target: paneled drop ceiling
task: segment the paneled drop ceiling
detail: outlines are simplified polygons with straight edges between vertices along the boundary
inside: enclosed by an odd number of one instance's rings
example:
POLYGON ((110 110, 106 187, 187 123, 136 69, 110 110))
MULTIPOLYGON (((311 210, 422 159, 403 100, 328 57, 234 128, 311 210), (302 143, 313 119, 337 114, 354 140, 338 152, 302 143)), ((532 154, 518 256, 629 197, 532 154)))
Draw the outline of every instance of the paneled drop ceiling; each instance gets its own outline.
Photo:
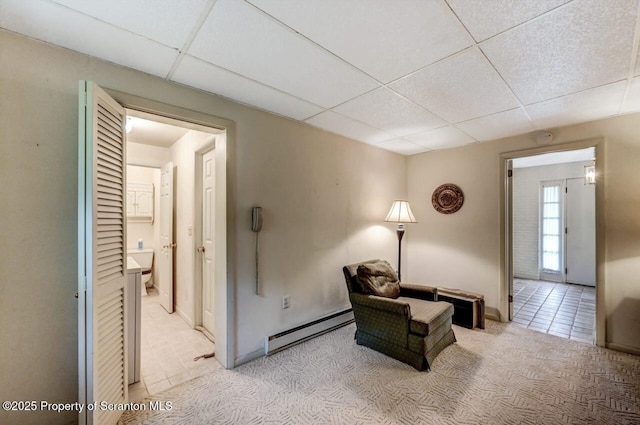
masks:
POLYGON ((406 155, 465 145, 555 127, 640 111, 639 0, 183 0, 0 0, 0 27, 209 92, 372 145, 406 155))

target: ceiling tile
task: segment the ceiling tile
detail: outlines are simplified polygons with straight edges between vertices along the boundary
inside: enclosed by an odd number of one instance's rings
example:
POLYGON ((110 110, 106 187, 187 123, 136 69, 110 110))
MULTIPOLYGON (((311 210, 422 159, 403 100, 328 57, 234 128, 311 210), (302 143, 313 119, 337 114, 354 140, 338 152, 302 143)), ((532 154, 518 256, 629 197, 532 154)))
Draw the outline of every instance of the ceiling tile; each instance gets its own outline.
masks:
POLYGON ((393 136, 374 128, 331 111, 325 111, 304 121, 305 122, 328 131, 350 138, 370 144, 376 144, 393 138, 393 136))
POLYGON ((394 90, 426 108, 435 114, 452 123, 464 121, 493 113, 515 108, 519 105, 516 99, 506 85, 477 48, 471 48, 461 53, 441 61, 393 83, 388 87, 394 90))
POLYGON ((323 111, 325 109, 284 93, 200 60, 187 55, 183 59, 173 75, 172 80, 213 93, 281 115, 300 120, 304 119, 323 111))
POLYGON ((430 149, 407 141, 402 139, 395 139, 388 141, 384 142, 374 145, 386 150, 398 153, 404 155, 411 155, 430 151, 430 149))
POLYGON ((347 116, 388 132, 397 136, 401 136, 439 127, 446 125, 444 121, 422 108, 384 87, 365 94, 332 109, 347 116))
POLYGON ((368 91, 378 86, 376 81, 245 2, 232 0, 218 0, 211 13, 196 37, 188 53, 192 55, 321 106, 329 108, 368 91))
POLYGON ((482 49, 520 99, 525 105, 583 90, 627 78, 637 10, 637 0, 576 0, 543 16, 497 36, 481 44, 482 49))
POLYGON ((163 77, 167 75, 178 54, 176 50, 120 29, 59 5, 39 0, 3 0, 0 4, 0 27, 24 34, 28 36, 135 69, 163 77))
POLYGON ((92 1, 82 0, 51 0, 60 4, 94 17, 100 20, 117 26, 175 48, 182 48, 197 22, 207 2, 206 0, 140 0, 136 1, 126 0, 92 1))
POLYGON ((454 11, 471 34, 477 41, 481 41, 536 17, 554 8, 566 3, 571 0, 537 0, 533 1, 511 0, 447 0, 454 11))
POLYGON ((455 127, 449 126, 403 137, 409 141, 424 146, 432 150, 452 148, 469 144, 475 142, 475 140, 455 127))
POLYGON ((390 1, 378 1, 372 6, 370 0, 308 0, 304 1, 272 0, 248 0, 258 7, 380 81, 387 83, 470 46, 472 41, 462 26, 443 0, 431 1, 416 0, 390 1))
POLYGON ((618 114, 626 86, 626 81, 611 84, 543 102, 525 106, 536 128, 543 129, 579 123, 599 119, 618 114))
POLYGON ((526 133, 535 130, 532 124, 529 120, 524 110, 520 108, 495 114, 456 124, 456 127, 460 129, 477 140, 480 141, 486 141, 493 140, 509 136, 526 133))
POLYGON ((625 113, 636 112, 640 111, 640 77, 636 77, 631 80, 631 84, 629 88, 629 92, 627 93, 627 97, 622 108, 622 112, 625 113))

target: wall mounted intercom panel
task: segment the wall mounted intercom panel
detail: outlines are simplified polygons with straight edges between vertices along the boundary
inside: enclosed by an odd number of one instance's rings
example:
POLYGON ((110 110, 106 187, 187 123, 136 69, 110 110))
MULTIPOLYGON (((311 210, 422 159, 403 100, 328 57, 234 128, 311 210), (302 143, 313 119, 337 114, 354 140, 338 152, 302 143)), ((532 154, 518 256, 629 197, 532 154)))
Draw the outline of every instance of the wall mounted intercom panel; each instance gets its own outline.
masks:
POLYGON ((251 230, 255 232, 260 232, 262 228, 263 217, 262 216, 262 208, 260 207, 253 207, 252 210, 252 217, 251 230))

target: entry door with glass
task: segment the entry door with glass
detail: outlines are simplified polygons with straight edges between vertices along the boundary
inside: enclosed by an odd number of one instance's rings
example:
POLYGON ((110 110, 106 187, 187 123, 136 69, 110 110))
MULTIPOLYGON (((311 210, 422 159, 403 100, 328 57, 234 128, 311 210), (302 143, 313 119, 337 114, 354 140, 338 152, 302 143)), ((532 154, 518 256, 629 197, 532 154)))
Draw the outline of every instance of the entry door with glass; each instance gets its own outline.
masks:
POLYGON ((540 231, 540 257, 540 278, 544 280, 564 282, 564 242, 563 234, 564 230, 563 209, 564 180, 550 181, 542 182, 540 194, 541 198, 540 231))

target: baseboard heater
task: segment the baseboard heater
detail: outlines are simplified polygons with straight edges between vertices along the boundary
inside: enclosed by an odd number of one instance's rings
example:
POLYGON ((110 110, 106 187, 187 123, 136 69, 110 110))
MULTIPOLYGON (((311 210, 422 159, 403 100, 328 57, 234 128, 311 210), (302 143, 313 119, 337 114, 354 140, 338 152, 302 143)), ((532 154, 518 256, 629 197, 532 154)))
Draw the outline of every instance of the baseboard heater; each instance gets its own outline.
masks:
POLYGON ((328 315, 318 319, 285 331, 280 332, 270 336, 265 336, 265 355, 270 355, 287 348, 325 333, 354 322, 354 318, 352 309, 348 309, 328 315))

